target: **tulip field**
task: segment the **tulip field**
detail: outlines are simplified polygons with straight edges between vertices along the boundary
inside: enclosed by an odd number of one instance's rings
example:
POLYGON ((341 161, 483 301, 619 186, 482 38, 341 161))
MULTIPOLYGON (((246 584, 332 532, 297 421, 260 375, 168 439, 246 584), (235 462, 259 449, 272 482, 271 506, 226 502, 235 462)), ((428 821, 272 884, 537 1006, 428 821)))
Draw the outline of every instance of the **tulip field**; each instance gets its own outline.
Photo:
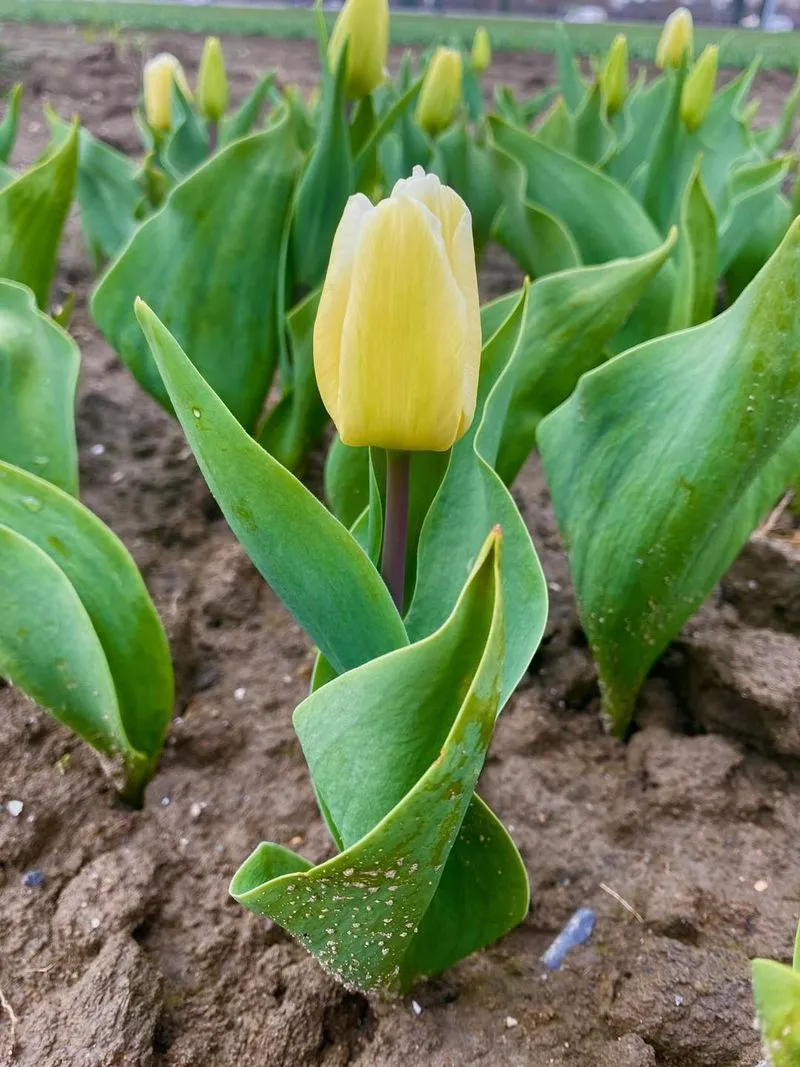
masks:
POLYGON ((316 11, 316 41, 4 24, 0 94, 0 1062, 28 1067, 358 1067, 506 1065, 510 1067, 799 1067, 800 1055, 800 292, 799 71, 724 67, 730 43, 698 34, 687 8, 668 15, 650 64, 639 61, 623 28, 590 56, 575 53, 568 29, 552 25, 553 54, 498 49, 489 29, 443 33, 408 51, 392 45, 392 14, 384 0, 347 0, 332 24, 316 11))

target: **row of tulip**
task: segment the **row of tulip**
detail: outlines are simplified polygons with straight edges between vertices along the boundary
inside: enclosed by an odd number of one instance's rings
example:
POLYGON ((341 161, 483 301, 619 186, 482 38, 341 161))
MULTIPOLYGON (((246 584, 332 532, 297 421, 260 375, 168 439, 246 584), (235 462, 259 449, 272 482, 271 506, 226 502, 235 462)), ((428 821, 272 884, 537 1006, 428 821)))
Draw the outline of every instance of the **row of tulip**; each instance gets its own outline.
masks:
MULTIPOLYGON (((279 844, 261 844, 237 872, 230 891, 243 905, 282 924, 342 980, 358 988, 405 988, 497 938, 525 917, 528 876, 509 834, 474 791, 497 716, 528 668, 544 630, 548 594, 534 547, 508 487, 537 446, 570 558, 583 624, 598 666, 605 714, 618 736, 626 733, 645 674, 726 569, 760 518, 800 470, 800 227, 780 189, 788 161, 772 159, 784 127, 753 133, 740 111, 748 74, 712 99, 707 57, 688 72, 689 20, 680 14, 664 30, 661 78, 629 87, 619 41, 588 85, 562 43, 559 99, 525 102, 502 91, 489 118, 467 85, 489 57, 480 37, 467 64, 456 50, 438 50, 420 76, 406 58, 395 83, 384 80, 389 17, 383 2, 348 0, 330 40, 321 39, 322 83, 315 105, 265 79, 230 118, 221 49, 208 41, 194 95, 174 59, 159 58, 146 67, 140 123, 146 154, 141 168, 53 115, 54 147, 38 165, 0 190, 6 240, 0 255, 0 303, 9 386, 0 397, 0 674, 10 678, 113 762, 127 797, 137 802, 158 758, 172 709, 172 673, 163 630, 135 566, 114 535, 78 503, 73 414, 77 351, 63 328, 46 316, 58 242, 75 188, 90 252, 110 262, 93 295, 92 316, 144 388, 175 414, 233 533, 319 650, 311 692, 293 718, 337 856, 315 867, 279 844), (480 308, 475 259, 491 236, 512 248, 531 276, 520 289, 480 308), (328 511, 294 474, 330 418, 339 432, 325 464, 328 511), (713 318, 719 277, 736 299, 713 318)), ((14 97, 0 142, 13 144, 14 97)))

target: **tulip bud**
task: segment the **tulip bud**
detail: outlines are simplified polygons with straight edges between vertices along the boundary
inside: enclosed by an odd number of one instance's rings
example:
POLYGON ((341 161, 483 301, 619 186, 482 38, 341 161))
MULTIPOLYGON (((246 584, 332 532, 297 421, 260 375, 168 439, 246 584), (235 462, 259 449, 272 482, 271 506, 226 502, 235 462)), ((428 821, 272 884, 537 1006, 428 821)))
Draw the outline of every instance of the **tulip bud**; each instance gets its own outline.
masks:
POLYGON ((426 72, 416 110, 416 119, 419 124, 430 136, 434 136, 448 127, 455 118, 460 104, 462 91, 462 58, 460 52, 444 47, 438 47, 435 52, 426 72))
POLYGON ((478 27, 474 35, 471 53, 471 61, 472 69, 478 74, 482 73, 490 66, 492 58, 491 40, 488 31, 483 27, 478 27))
POLYGON ((200 112, 207 121, 215 123, 219 122, 225 114, 228 102, 228 87, 223 54, 220 41, 215 37, 208 37, 205 42, 199 68, 197 83, 197 103, 200 112))
POLYGON ((679 67, 686 52, 691 59, 693 52, 693 21, 691 13, 687 8, 679 7, 669 15, 665 22, 656 50, 656 65, 661 69, 668 67, 679 67))
POLYGON ((161 53, 149 60, 145 66, 143 74, 143 84, 145 115, 150 126, 164 133, 170 129, 172 118, 172 90, 173 82, 177 83, 186 98, 191 100, 192 96, 183 68, 177 58, 169 53, 161 53))
POLYGON ((715 88, 718 60, 718 48, 715 44, 706 47, 686 79, 682 92, 680 108, 680 117, 690 132, 696 131, 705 119, 715 88))
POLYGON ((435 176, 415 167, 411 178, 398 181, 389 197, 375 206, 361 193, 349 199, 335 236, 314 330, 314 364, 320 395, 345 445, 370 445, 398 451, 446 451, 468 430, 474 416, 481 348, 481 330, 476 268, 470 213, 462 199, 435 176))
POLYGON ((610 47, 600 75, 600 81, 604 92, 608 114, 613 115, 620 111, 623 105, 627 94, 628 76, 628 53, 627 38, 623 33, 615 37, 610 47))
POLYGON ((330 63, 333 68, 337 66, 341 52, 347 42, 345 82, 347 96, 352 99, 360 99, 368 95, 385 81, 389 34, 389 11, 388 0, 346 0, 338 16, 330 39, 328 53, 330 63))

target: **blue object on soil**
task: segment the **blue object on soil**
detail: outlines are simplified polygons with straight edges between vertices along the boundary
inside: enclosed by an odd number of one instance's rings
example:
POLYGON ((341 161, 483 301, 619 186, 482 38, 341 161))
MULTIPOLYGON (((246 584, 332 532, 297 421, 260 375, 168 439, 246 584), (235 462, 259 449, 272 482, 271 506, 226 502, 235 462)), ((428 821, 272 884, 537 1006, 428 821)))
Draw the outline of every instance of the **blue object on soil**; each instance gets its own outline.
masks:
POLYGON ((30 888, 42 888, 45 883, 45 877, 44 873, 38 870, 30 870, 23 875, 22 882, 25 887, 30 888))
POLYGON ((569 951, 587 941, 592 935, 596 921, 595 912, 589 908, 580 908, 571 917, 543 955, 541 959, 547 968, 553 970, 560 968, 569 951))

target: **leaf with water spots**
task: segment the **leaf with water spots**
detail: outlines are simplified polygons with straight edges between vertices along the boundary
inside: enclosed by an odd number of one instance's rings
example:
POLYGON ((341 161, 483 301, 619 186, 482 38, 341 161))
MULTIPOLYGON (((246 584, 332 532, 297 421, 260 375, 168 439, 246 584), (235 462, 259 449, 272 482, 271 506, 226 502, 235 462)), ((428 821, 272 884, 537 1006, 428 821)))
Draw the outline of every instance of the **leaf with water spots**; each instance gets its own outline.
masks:
POLYGON ((583 376, 571 397, 539 425, 538 441, 558 521, 567 544, 581 618, 599 670, 604 710, 617 734, 623 734, 633 713, 636 696, 648 670, 719 580, 761 518, 800 468, 800 222, 796 220, 777 252, 730 309, 709 323, 641 345, 583 376))

